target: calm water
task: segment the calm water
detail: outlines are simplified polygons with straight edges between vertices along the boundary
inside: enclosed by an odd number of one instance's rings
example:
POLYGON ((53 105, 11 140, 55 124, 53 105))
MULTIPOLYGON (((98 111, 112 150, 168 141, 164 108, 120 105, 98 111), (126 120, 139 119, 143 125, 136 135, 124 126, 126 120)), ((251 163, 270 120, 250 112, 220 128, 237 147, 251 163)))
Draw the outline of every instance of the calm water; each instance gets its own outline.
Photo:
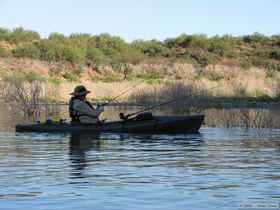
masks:
POLYGON ((13 132, 0 132, 0 210, 19 209, 41 210, 104 209, 129 210, 133 209, 146 210, 227 209, 240 209, 240 205, 261 203, 279 205, 280 198, 280 130, 258 129, 241 130, 243 129, 236 129, 202 128, 200 134, 194 135, 182 135, 170 136, 166 135, 146 136, 104 134, 97 136, 46 135, 38 134, 17 134, 13 132))

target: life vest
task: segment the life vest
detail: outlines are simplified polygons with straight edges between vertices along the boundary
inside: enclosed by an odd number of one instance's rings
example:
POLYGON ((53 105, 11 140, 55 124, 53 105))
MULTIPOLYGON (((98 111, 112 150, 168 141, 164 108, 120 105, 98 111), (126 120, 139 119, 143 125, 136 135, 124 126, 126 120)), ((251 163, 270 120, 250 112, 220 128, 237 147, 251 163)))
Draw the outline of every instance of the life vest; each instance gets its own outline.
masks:
MULTIPOLYGON (((74 97, 71 97, 70 101, 69 102, 69 115, 71 119, 71 122, 80 123, 80 117, 83 116, 90 116, 88 115, 83 113, 79 113, 78 111, 74 109, 74 101, 76 100, 80 100, 74 97)), ((94 109, 94 107, 89 103, 91 102, 85 101, 83 102, 86 103, 90 108, 94 109)))
POLYGON ((77 111, 76 110, 75 111, 73 107, 74 105, 74 100, 79 100, 73 97, 72 96, 69 102, 69 115, 71 119, 71 122, 80 122, 79 115, 77 111))

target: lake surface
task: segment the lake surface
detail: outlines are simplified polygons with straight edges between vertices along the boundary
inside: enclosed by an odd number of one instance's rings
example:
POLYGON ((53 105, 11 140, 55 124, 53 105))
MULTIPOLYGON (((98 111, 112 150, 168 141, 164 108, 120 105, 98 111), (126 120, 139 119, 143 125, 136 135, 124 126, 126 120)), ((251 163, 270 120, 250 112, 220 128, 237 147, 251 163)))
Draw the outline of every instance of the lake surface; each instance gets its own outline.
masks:
POLYGON ((118 210, 157 210, 222 209, 247 209, 251 205, 270 205, 271 209, 279 209, 280 197, 280 129, 233 129, 211 128, 201 128, 201 133, 194 135, 157 135, 147 136, 107 134, 97 135, 71 135, 23 134, 6 131, 0 132, 0 210, 14 209, 43 210, 113 209, 118 210))

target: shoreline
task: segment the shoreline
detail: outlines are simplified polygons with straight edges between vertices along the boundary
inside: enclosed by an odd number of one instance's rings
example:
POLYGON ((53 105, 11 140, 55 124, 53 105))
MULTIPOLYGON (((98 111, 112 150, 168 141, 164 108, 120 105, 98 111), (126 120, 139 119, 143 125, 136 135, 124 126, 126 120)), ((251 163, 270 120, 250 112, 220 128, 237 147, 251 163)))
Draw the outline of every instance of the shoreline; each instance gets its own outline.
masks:
MULTIPOLYGON (((221 98, 209 98, 204 100, 199 103, 195 102, 186 102, 185 106, 193 107, 197 108, 210 109, 214 108, 215 109, 233 109, 237 108, 244 109, 242 108, 249 109, 270 109, 272 110, 276 109, 280 109, 280 101, 262 101, 254 100, 256 101, 249 100, 245 98, 242 100, 240 97, 239 101, 231 101, 235 98, 227 98, 229 99, 223 101, 223 99, 221 98)), ((112 102, 105 106, 110 107, 149 107, 157 105, 164 102, 166 101, 156 101, 148 103, 132 102, 127 101, 123 101, 121 102, 112 102)), ((37 104, 40 106, 48 106, 57 105, 66 106, 70 105, 66 102, 62 101, 60 101, 52 102, 41 102, 37 104)), ((105 103, 108 101, 90 101, 91 104, 95 106, 101 103, 105 103)), ((174 104, 179 103, 181 102, 179 100, 178 102, 174 102, 174 104)), ((172 108, 172 103, 168 106, 172 108)))
POLYGON ((44 87, 46 93, 54 93, 59 100, 64 101, 68 101, 69 93, 73 91, 74 87, 81 84, 85 86, 93 92, 88 96, 93 99, 101 100, 111 98, 128 89, 138 83, 142 83, 139 87, 135 88, 122 98, 124 101, 128 99, 130 95, 141 91, 150 92, 159 91, 167 85, 165 84, 178 83, 188 86, 188 85, 198 89, 211 90, 211 95, 222 97, 250 97, 254 98, 263 97, 275 97, 279 95, 280 79, 280 73, 275 71, 273 77, 269 77, 265 69, 253 67, 245 70, 236 66, 216 64, 218 65, 207 65, 203 70, 187 63, 173 63, 171 67, 169 63, 161 62, 157 60, 153 61, 148 61, 135 65, 131 65, 132 70, 127 79, 122 79, 123 74, 109 67, 104 68, 100 73, 89 69, 84 69, 82 73, 76 75, 72 72, 75 78, 69 76, 70 69, 66 69, 67 77, 64 75, 52 75, 51 64, 45 61, 35 60, 27 58, 0 58, 0 82, 7 77, 17 77, 25 82, 39 81, 44 87), (212 89, 214 87, 218 88, 212 89))

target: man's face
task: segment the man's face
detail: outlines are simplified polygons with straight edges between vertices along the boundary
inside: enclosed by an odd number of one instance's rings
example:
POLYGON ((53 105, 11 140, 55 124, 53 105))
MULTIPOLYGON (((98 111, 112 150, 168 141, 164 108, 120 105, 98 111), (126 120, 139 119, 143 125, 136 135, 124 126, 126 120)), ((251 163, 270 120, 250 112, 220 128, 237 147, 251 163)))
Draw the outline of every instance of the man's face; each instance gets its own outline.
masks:
POLYGON ((82 95, 84 96, 81 96, 81 100, 85 100, 86 99, 86 95, 82 95))

